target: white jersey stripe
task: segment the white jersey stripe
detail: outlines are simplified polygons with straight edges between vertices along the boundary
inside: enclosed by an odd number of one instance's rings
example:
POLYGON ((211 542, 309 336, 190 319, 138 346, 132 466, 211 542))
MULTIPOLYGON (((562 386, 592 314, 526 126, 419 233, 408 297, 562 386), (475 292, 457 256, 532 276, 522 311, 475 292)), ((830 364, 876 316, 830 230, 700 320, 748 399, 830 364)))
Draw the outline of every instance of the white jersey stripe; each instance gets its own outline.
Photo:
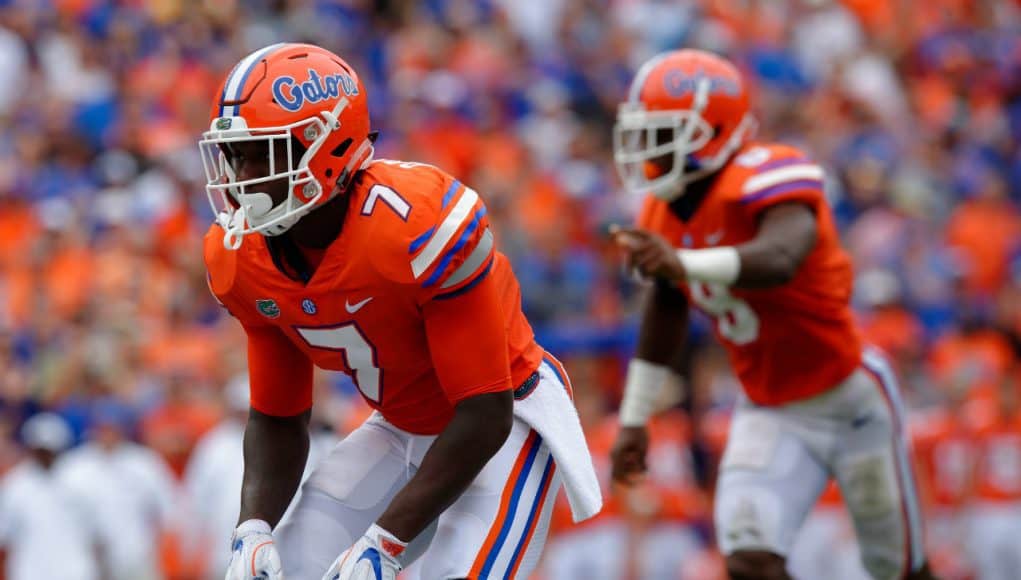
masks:
POLYGON ((478 194, 470 188, 465 188, 459 199, 449 214, 437 229, 424 248, 411 262, 413 275, 417 280, 436 260, 440 256, 443 249, 472 214, 472 210, 479 199, 478 194))
POLYGON ((491 253, 494 243, 494 239, 491 230, 487 228, 479 242, 464 263, 456 270, 447 279, 441 286, 442 289, 450 288, 462 282, 468 278, 480 268, 491 253))
POLYGON ((823 180, 825 171, 819 166, 814 164, 799 164, 794 166, 783 167, 767 171, 749 178, 743 185, 743 194, 750 195, 770 187, 790 182, 805 180, 823 180))

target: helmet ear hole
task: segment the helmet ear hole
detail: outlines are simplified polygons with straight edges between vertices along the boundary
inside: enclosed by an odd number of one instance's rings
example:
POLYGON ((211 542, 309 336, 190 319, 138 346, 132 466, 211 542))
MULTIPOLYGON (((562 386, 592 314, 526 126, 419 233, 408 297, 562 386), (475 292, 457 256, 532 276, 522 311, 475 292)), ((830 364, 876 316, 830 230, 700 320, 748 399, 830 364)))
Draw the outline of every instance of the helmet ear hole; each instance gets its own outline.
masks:
POLYGON ((349 137, 340 143, 331 153, 334 157, 342 157, 353 143, 353 139, 349 137))

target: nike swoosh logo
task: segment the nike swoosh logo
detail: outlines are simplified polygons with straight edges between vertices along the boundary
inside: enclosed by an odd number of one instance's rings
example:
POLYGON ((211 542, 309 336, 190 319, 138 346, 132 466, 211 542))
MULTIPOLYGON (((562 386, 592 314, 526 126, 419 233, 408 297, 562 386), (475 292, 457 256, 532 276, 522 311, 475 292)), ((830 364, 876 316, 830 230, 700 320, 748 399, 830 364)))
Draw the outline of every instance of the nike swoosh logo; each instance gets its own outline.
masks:
POLYGON ((379 552, 374 548, 370 548, 363 552, 360 558, 356 562, 356 564, 364 560, 368 560, 373 569, 376 579, 382 580, 382 571, 381 558, 379 552))
POLYGON ((351 305, 350 301, 345 301, 345 307, 346 311, 350 314, 354 314, 374 298, 371 296, 361 301, 351 305))
POLYGON ((871 419, 871 414, 866 414, 852 420, 852 428, 857 429, 868 423, 871 419))

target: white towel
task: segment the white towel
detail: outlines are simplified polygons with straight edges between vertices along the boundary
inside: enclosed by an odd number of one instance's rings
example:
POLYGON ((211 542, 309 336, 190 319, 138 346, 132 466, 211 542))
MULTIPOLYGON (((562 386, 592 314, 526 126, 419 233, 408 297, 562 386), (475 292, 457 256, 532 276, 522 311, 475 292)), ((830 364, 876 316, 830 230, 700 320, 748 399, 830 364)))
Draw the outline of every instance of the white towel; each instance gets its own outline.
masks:
POLYGON ((574 522, 578 523, 599 513, 603 503, 601 490, 576 409, 549 363, 544 360, 539 369, 541 380, 532 393, 524 399, 515 402, 515 415, 530 425, 541 436, 551 452, 558 467, 561 471, 574 522))

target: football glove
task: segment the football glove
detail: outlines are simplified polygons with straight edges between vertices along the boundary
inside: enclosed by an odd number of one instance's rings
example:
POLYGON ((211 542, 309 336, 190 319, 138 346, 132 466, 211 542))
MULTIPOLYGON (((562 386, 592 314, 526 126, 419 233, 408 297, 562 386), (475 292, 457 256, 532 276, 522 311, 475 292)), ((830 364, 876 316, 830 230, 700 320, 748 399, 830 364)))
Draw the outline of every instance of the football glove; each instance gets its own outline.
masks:
POLYGON ((265 520, 251 519, 239 524, 232 537, 231 543, 233 551, 232 558, 225 576, 225 580, 283 580, 282 566, 278 551, 275 546, 270 525, 265 520))
POLYGON ((323 580, 395 580, 402 567, 397 559, 408 545, 374 523, 365 534, 354 545, 339 556, 324 575, 323 580))

